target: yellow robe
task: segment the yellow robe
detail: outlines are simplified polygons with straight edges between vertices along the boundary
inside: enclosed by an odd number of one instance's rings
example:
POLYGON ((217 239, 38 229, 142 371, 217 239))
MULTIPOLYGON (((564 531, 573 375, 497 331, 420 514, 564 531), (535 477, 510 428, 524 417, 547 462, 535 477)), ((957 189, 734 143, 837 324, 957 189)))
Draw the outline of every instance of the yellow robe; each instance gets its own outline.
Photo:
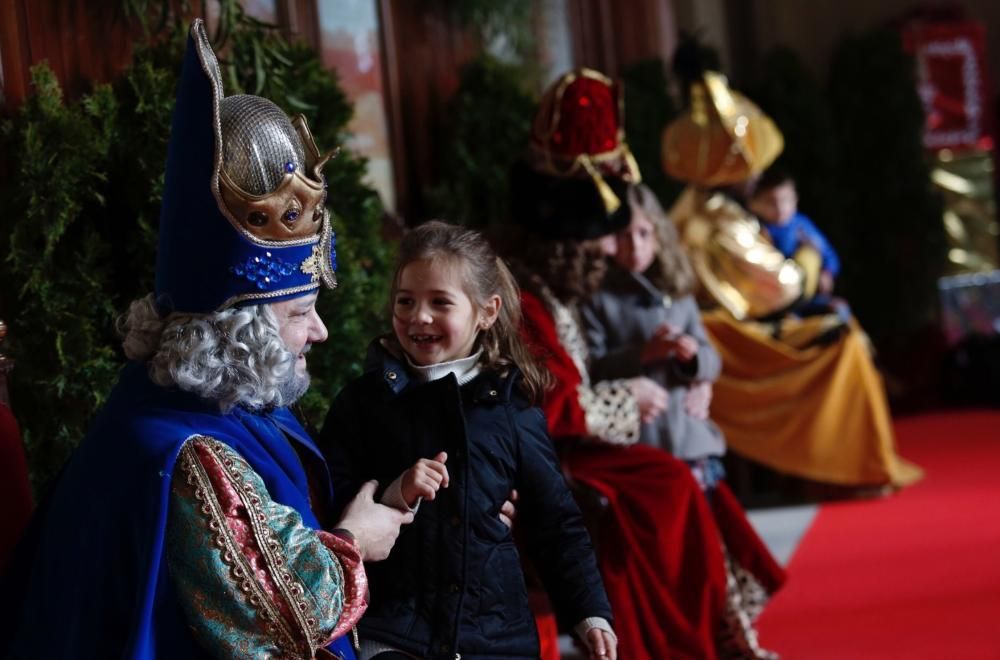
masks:
POLYGON ((773 324, 761 324, 748 319, 780 311, 796 299, 806 285, 802 269, 780 255, 759 230, 758 220, 737 205, 718 195, 690 187, 671 211, 700 282, 702 299, 719 307, 704 315, 705 328, 723 360, 722 373, 715 385, 711 417, 725 433, 729 449, 778 471, 817 481, 850 486, 884 485, 903 486, 920 479, 922 470, 898 457, 883 383, 871 360, 864 333, 852 318, 850 329, 829 346, 808 345, 829 326, 829 317, 783 318, 780 341, 773 338, 773 324))
MULTIPOLYGON (((715 386, 711 417, 724 431, 729 449, 778 471, 822 482, 851 486, 880 485, 906 486, 922 477, 921 469, 897 456, 891 420, 881 378, 871 361, 862 330, 852 321, 852 329, 831 345, 798 348, 770 336, 771 325, 737 321, 721 309, 704 314, 704 325, 723 362, 723 371, 715 386)), ((824 320, 821 316, 799 320, 785 319, 789 332, 805 332, 814 336, 824 320)))

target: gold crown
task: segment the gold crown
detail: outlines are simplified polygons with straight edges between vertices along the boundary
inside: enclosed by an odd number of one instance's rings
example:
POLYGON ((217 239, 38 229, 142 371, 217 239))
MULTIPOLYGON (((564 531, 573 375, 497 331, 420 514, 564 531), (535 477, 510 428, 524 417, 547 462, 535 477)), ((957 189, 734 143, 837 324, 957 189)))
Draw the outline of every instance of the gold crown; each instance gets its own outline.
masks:
POLYGON ((321 170, 327 162, 339 149, 323 155, 319 151, 304 116, 298 114, 292 123, 301 140, 305 150, 305 166, 300 168, 291 163, 286 164, 286 173, 278 186, 270 192, 257 195, 245 191, 230 178, 223 167, 219 172, 219 192, 228 211, 240 224, 244 231, 256 238, 265 241, 287 241, 312 237, 321 231, 325 212, 326 186, 321 170))

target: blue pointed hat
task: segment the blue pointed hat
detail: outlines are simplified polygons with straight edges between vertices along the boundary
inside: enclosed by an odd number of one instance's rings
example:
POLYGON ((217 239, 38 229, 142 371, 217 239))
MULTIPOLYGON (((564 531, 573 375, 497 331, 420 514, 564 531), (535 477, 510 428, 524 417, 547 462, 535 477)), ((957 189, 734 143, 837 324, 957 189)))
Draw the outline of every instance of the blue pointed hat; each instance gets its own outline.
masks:
POLYGON ((235 306, 279 301, 313 293, 322 285, 336 287, 335 238, 325 211, 326 183, 320 170, 331 155, 320 155, 303 116, 290 120, 272 101, 248 94, 225 97, 218 63, 200 18, 191 27, 173 116, 161 213, 155 289, 159 312, 207 313, 235 306))

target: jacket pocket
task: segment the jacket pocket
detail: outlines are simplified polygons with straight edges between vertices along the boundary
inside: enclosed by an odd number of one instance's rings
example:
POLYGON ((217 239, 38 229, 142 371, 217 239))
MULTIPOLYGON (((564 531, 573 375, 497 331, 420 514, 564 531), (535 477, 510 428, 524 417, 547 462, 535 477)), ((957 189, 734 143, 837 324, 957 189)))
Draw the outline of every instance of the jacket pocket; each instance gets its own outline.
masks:
POLYGON ((525 584, 519 556, 516 548, 513 543, 503 543, 493 548, 488 557, 483 568, 479 606, 476 620, 484 637, 496 639, 500 636, 518 635, 523 627, 530 630, 534 624, 529 608, 525 584))

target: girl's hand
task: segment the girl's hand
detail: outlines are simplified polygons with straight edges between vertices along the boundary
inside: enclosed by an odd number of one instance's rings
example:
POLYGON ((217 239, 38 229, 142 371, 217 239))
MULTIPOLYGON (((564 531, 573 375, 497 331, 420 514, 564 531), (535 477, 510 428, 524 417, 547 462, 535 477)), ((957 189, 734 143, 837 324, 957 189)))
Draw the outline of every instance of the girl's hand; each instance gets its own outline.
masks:
POLYGON ((674 337, 681 331, 676 327, 668 323, 662 323, 654 332, 643 348, 640 358, 641 364, 649 364, 669 359, 672 355, 675 349, 674 337))
POLYGON ((414 507, 421 498, 430 501, 434 500, 440 487, 447 488, 449 484, 449 475, 445 463, 448 455, 444 452, 440 452, 434 459, 421 459, 402 475, 400 487, 403 498, 408 507, 414 507))
POLYGON ((696 339, 690 335, 684 334, 680 334, 673 339, 674 347, 674 353, 676 357, 680 362, 685 363, 689 362, 697 357, 699 345, 696 339))
POLYGON ((614 636, 605 631, 595 627, 588 630, 584 640, 589 650, 589 660, 617 660, 617 641, 614 636))
POLYGON ((686 392, 684 404, 686 413, 694 418, 704 420, 708 418, 713 392, 713 387, 711 382, 707 381, 700 381, 691 385, 686 392))
POLYGON ((629 379, 628 384, 638 404, 641 421, 645 423, 650 422, 661 414, 667 409, 669 398, 667 390, 649 378, 645 376, 629 379))
POLYGON ((690 335, 682 333, 681 328, 669 323, 662 323, 655 331, 644 347, 639 360, 644 364, 649 364, 670 359, 675 357, 680 361, 686 363, 697 357, 698 345, 697 341, 690 335))
POLYGON ((516 489, 512 489, 509 494, 507 499, 501 507, 498 515, 499 519, 508 527, 508 529, 512 528, 514 520, 516 516, 516 504, 519 498, 519 495, 516 489))

